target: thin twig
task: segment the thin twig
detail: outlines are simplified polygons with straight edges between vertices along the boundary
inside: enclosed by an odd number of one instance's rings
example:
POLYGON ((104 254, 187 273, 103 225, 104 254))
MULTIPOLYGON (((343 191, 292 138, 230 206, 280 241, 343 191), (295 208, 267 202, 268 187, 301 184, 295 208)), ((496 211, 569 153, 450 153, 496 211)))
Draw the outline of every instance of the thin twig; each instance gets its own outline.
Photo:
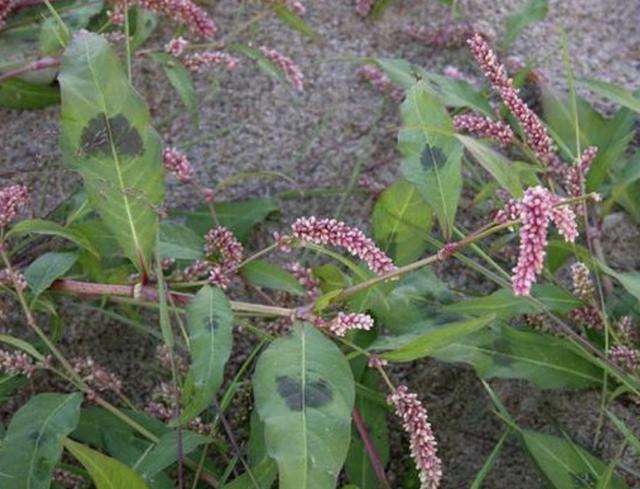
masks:
POLYGON ((377 478, 384 488, 391 489, 385 473, 384 467, 379 454, 368 432, 367 428, 361 415, 357 408, 355 406, 352 411, 352 418, 365 447, 377 478))

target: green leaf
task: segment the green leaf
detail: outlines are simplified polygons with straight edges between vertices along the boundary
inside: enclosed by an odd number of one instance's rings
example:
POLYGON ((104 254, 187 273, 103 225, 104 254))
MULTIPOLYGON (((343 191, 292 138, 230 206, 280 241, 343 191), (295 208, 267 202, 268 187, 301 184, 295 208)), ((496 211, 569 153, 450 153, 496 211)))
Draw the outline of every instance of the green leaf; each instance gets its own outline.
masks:
MULTIPOLYGON (((394 345, 399 343, 402 345, 382 355, 386 360, 397 362, 403 362, 412 361, 429 355, 433 352, 453 343, 462 337, 475 332, 485 327, 495 320, 495 315, 491 314, 480 318, 441 325, 431 328, 425 333, 418 335, 407 335, 403 337, 397 337, 392 340, 394 345)), ((381 342, 376 342, 370 347, 373 349, 379 349, 379 345, 385 345, 381 342)), ((382 349, 389 349, 385 347, 382 349)))
POLYGON ((79 418, 82 395, 77 393, 67 395, 46 393, 33 396, 13 417, 0 447, 0 487, 26 489, 48 489, 51 483, 52 471, 61 458, 63 438, 75 429, 79 418))
POLYGON ((40 219, 30 219, 19 222, 11 228, 7 235, 7 237, 33 233, 31 234, 54 236, 60 237, 70 241, 93 254, 94 256, 99 257, 98 253, 89 240, 82 234, 73 229, 67 228, 54 222, 40 219))
POLYGON ((201 288, 189 305, 187 311, 187 322, 191 351, 191 362, 185 385, 185 392, 186 404, 179 422, 184 423, 194 418, 210 405, 223 380, 224 367, 230 355, 232 342, 233 313, 229 303, 223 292, 219 289, 207 285, 201 288))
POLYGON ((503 47, 505 49, 509 46, 528 25, 535 22, 539 22, 544 20, 548 12, 548 0, 529 0, 520 11, 507 17, 506 22, 506 29, 503 47))
POLYGON ((9 335, 0 334, 0 342, 8 344, 14 347, 22 350, 30 355, 39 361, 43 361, 45 358, 38 350, 29 343, 19 338, 14 337, 9 335))
MULTIPOLYGON (((601 476, 605 475, 608 467, 600 460, 582 448, 568 440, 547 434, 528 430, 522 430, 521 435, 524 446, 540 471, 555 488, 562 489, 590 488, 595 486, 601 476)), ((628 487, 620 478, 614 476, 607 487, 611 489, 621 489, 628 487)))
POLYGON ((30 288, 35 296, 39 295, 51 286, 54 281, 66 273, 74 264, 79 256, 75 253, 61 252, 51 252, 40 256, 33 262, 29 266, 25 271, 25 277, 30 288))
POLYGON ((399 180, 391 186, 385 190, 377 201, 372 214, 374 238, 393 259, 395 264, 404 265, 416 260, 425 250, 427 246, 427 237, 431 227, 432 219, 432 210, 425 202, 414 185, 403 180, 399 180))
POLYGON ((169 221, 164 221, 160 223, 159 236, 159 251, 161 258, 170 258, 193 261, 203 258, 204 252, 204 241, 203 237, 196 234, 188 227, 178 223, 169 221))
POLYGON ((417 187, 426 201, 433 209, 438 219, 441 229, 446 238, 450 237, 462 187, 461 162, 464 146, 454 137, 452 121, 443 105, 437 99, 425 82, 421 81, 410 89, 401 107, 403 125, 398 135, 398 145, 403 157, 402 172, 405 178, 417 187))
POLYGON ((85 5, 81 2, 76 2, 71 6, 59 12, 59 19, 52 15, 48 16, 41 25, 39 34, 40 40, 40 48, 43 53, 51 55, 56 54, 64 48, 69 43, 69 32, 75 32, 88 26, 92 17, 98 14, 103 8, 103 1, 92 0, 85 5), (63 25, 59 22, 62 21, 63 25))
POLYGON ((543 389, 568 388, 582 389, 600 386, 602 379, 602 369, 598 366, 585 354, 566 339, 529 331, 522 331, 504 326, 480 331, 462 338, 452 344, 432 353, 431 356, 444 362, 462 362, 472 365, 481 378, 500 378, 525 379, 543 389))
POLYGON ((96 486, 96 489, 149 489, 142 477, 126 465, 114 459, 74 441, 68 439, 64 443, 66 449, 82 464, 89 474, 96 486))
POLYGON ((257 363, 253 380, 255 401, 259 416, 265 422, 265 438, 268 454, 279 464, 279 489, 333 489, 349 449, 351 412, 354 402, 355 391, 353 377, 348 362, 335 344, 309 323, 296 323, 291 336, 275 340, 261 355, 257 363))
MULTIPOLYGON (((142 475, 146 481, 174 463, 178 460, 178 433, 174 430, 163 435, 155 446, 150 451, 146 452, 136 465, 136 471, 142 475)), ((181 453, 185 455, 189 454, 199 446, 210 441, 208 437, 189 431, 182 431, 181 446, 181 453)))
POLYGON ((523 192, 521 183, 517 173, 508 159, 501 154, 482 142, 466 136, 458 135, 457 138, 474 157, 480 165, 492 175, 502 188, 508 190, 511 195, 517 198, 521 197, 523 192))
POLYGON ((500 438, 489 456, 481 468, 476 475, 469 489, 481 489, 486 477, 493 468, 501 452, 504 443, 510 432, 508 427, 500 438))
POLYGON ((293 294, 301 296, 305 294, 305 290, 294 276, 277 265, 260 260, 252 260, 240 269, 240 275, 249 282, 258 287, 264 287, 269 289, 285 291, 293 294))
POLYGON ((244 473, 223 486, 222 489, 270 489, 277 475, 277 466, 273 459, 266 458, 252 469, 251 477, 248 473, 244 473))
POLYGON ((178 94, 181 100, 191 115, 196 128, 199 124, 198 101, 189 72, 178 59, 165 53, 152 53, 152 59, 162 67, 166 76, 178 94))
POLYGON ((105 225, 117 240, 127 257, 143 272, 147 271, 158 228, 158 210, 163 198, 164 188, 164 171, 162 163, 160 138, 150 125, 148 110, 144 101, 131 86, 114 51, 102 36, 83 32, 76 34, 64 54, 59 79, 62 89, 62 140, 63 154, 66 164, 81 174, 92 206, 100 213, 105 225))
POLYGON ((275 3, 272 7, 280 20, 289 27, 302 34, 310 38, 314 38, 318 37, 317 33, 312 30, 297 14, 286 8, 284 4, 280 3, 275 3))
POLYGON ((421 75, 430 82, 445 106, 455 108, 467 108, 491 118, 495 117, 495 113, 484 94, 477 89, 466 80, 457 80, 440 74, 429 72, 425 72, 421 75))
POLYGON ((583 79, 585 80, 579 80, 577 83, 602 96, 635 112, 640 112, 640 98, 636 97, 632 92, 616 84, 595 80, 583 79))
POLYGON ((616 427, 624 436, 626 440, 636 453, 636 454, 640 456, 640 439, 634 435, 632 431, 628 428, 624 422, 617 417, 610 411, 607 410, 606 412, 608 416, 613 423, 616 427))
MULTIPOLYGON (((373 7, 371 11, 371 16, 376 19, 380 18, 386 10, 386 9, 390 7, 395 0, 375 0, 373 7)), ((361 489, 365 489, 363 486, 361 489)))
POLYGON ((599 263, 600 268, 607 274, 613 277, 621 283, 623 287, 639 301, 640 301, 640 272, 633 271, 631 272, 617 272, 603 263, 599 263))
MULTIPOLYGON (((378 404, 362 396, 358 393, 356 399, 356 406, 362 418, 368 433, 384 467, 389 462, 389 446, 388 431, 386 419, 386 409, 378 404)), ((354 427, 350 447, 345 465, 345 471, 350 481, 363 489, 378 489, 380 484, 372 465, 370 458, 358 431, 354 427)), ((374 390, 378 389, 379 378, 378 373, 371 369, 365 369, 360 380, 361 384, 374 390)))
POLYGON ((424 70, 417 65, 413 65, 403 59, 381 58, 377 58, 373 60, 389 77, 393 83, 400 85, 403 88, 407 90, 411 89, 424 74, 424 70))
POLYGON ((156 28, 158 24, 158 17, 152 11, 137 7, 131 9, 131 22, 133 29, 133 36, 131 42, 131 49, 135 51, 149 38, 156 28))
POLYGON ((0 107, 12 109, 24 110, 37 109, 56 104, 60 101, 60 93, 58 87, 53 84, 44 84, 28 82, 20 79, 11 79, 4 82, 0 83, 0 107))

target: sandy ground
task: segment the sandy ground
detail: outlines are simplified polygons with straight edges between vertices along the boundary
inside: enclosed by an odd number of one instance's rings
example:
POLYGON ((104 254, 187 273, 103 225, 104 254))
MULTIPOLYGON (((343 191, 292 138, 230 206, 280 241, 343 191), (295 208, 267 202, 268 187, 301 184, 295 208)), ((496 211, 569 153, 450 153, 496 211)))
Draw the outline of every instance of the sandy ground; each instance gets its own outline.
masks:
MULTIPOLYGON (((449 10, 434 0, 399 0, 378 23, 359 19, 348 0, 307 0, 307 22, 321 37, 314 43, 286 29, 275 19, 267 19, 245 39, 256 46, 264 44, 279 49, 300 63, 307 80, 304 94, 294 93, 286 84, 272 81, 248 62, 233 74, 199 75, 196 83, 201 105, 201 126, 195 129, 159 69, 143 62, 134 79, 149 99, 155 123, 168 142, 187 148, 202 184, 211 186, 238 172, 269 170, 283 173, 297 182, 296 189, 323 186, 346 187, 356 164, 362 164, 362 171, 386 184, 398 173, 398 158, 394 148, 395 107, 358 80, 355 58, 367 56, 403 57, 439 73, 449 63, 472 75, 476 72, 466 49, 436 50, 408 40, 402 31, 409 21, 432 26, 452 19, 449 10)), ((551 2, 547 21, 529 27, 509 53, 538 63, 553 85, 564 87, 561 47, 561 32, 566 33, 577 77, 596 78, 623 84, 632 89, 640 88, 640 10, 637 0, 561 0, 551 2)), ((397 372, 426 399, 445 463, 444 489, 467 488, 502 432, 502 425, 492 414, 482 386, 468 369, 424 360, 397 372)), ((3 149, 0 155, 0 176, 33 181, 44 209, 52 207, 75 184, 75 178, 61 169, 57 147, 57 107, 25 114, 0 109, 0 127, 3 149)), ((126 379, 134 373, 138 384, 128 386, 131 396, 141 397, 157 379, 157 372, 146 373, 153 360, 153 344, 125 327, 70 304, 60 309, 66 325, 64 342, 69 351, 87 353, 108 363, 126 379)), ((521 382, 492 382, 495 388, 520 424, 558 434, 564 429, 583 446, 590 447, 598 417, 598 393, 540 392, 521 382)), ((535 489, 544 485, 513 439, 507 445, 485 486, 497 489, 519 487, 535 489)), ((524 2, 516 0, 484 1, 459 1, 465 16, 499 33, 503 31, 504 18, 524 2)), ((285 180, 253 179, 227 189, 222 198, 244 198, 269 195, 292 188, 285 180)), ((337 199, 330 196, 283 204, 283 222, 301 213, 336 214, 337 199)), ((229 30, 239 15, 239 1, 222 0, 211 9, 223 30, 229 30)), ((370 199, 352 198, 342 210, 342 217, 357 223, 367 215, 370 199)), ((617 449, 622 438, 608 427, 596 451, 609 461, 617 449)), ((175 205, 194 205, 192 195, 172 186, 175 205)), ((618 404, 615 412, 626 421, 639 414, 631 405, 618 404)), ((640 467, 627 451, 622 461, 638 474, 640 467)), ((633 487, 640 488, 640 479, 629 480, 633 487)), ((18 322, 4 328, 19 331, 18 322)))

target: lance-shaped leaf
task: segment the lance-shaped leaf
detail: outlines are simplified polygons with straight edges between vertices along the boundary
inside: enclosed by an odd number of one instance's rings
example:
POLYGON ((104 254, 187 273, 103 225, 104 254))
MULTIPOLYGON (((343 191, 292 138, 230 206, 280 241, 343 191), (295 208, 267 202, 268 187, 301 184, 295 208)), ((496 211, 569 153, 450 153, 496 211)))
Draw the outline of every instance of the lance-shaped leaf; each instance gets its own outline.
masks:
POLYGON ((265 424, 265 441, 268 453, 278 464, 280 489, 333 489, 349 448, 351 412, 354 402, 355 392, 353 376, 347 361, 336 345, 309 323, 297 323, 290 337, 275 340, 263 353, 257 363, 253 383, 256 406, 259 415, 265 424))
POLYGON ((161 156, 161 143, 157 134, 150 125, 148 109, 144 101, 131 86, 114 51, 103 36, 82 32, 75 35, 70 45, 63 55, 60 80, 62 97, 62 146, 65 163, 81 174, 92 206, 100 213, 105 225, 116 239, 127 257, 142 271, 146 270, 157 233, 158 221, 158 208, 162 201, 164 189, 164 173, 161 156))
POLYGON ((46 393, 34 397, 14 415, 0 447, 0 488, 48 489, 51 483, 52 472, 62 453, 62 445, 64 437, 74 430, 78 422, 82 397, 77 393, 67 395, 46 393))
POLYGON ((419 81, 408 92, 406 98, 401 107, 401 114, 403 126, 398 135, 398 145, 403 157, 402 172, 405 178, 417 187, 428 204, 433 208, 445 237, 450 237, 462 187, 461 164, 463 145, 454 137, 452 121, 445 108, 424 81, 419 81))
POLYGON ((181 419, 183 423, 195 417, 210 405, 213 398, 222 383, 224 367, 230 355, 232 343, 233 312, 227 299, 220 289, 206 285, 198 293, 188 307, 187 318, 191 352, 191 362, 185 385, 184 394, 187 401, 181 419))
POLYGON ((148 488, 141 476, 128 466, 114 459, 74 441, 67 439, 64 443, 65 446, 72 454, 85 468, 90 475, 97 489, 148 489, 148 488))

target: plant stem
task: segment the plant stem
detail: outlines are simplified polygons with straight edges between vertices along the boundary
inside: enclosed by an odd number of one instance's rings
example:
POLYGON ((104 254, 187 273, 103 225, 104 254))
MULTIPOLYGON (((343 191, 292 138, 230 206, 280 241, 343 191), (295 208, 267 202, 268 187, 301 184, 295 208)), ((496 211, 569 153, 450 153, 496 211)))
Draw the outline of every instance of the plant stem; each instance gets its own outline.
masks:
POLYGON ((352 411, 352 418, 365 447, 375 473, 379 481, 384 488, 391 489, 385 473, 384 467, 379 454, 368 432, 367 428, 361 415, 357 408, 355 406, 352 411))

